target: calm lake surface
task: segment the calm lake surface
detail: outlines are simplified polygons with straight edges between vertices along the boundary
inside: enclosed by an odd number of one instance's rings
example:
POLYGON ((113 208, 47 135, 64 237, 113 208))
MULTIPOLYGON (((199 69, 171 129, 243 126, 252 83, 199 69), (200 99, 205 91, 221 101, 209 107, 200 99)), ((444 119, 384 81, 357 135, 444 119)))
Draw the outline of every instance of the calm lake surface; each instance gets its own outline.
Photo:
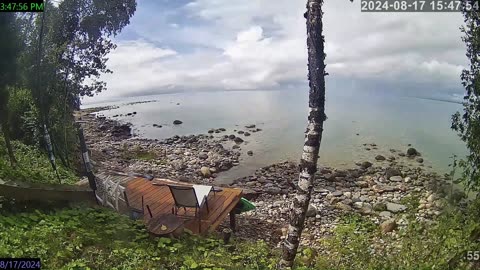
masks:
MULTIPOLYGON (((246 176, 261 167, 285 160, 299 161, 302 149, 307 116, 308 90, 286 90, 282 91, 237 91, 178 93, 144 97, 130 98, 114 102, 98 104, 88 104, 83 107, 93 107, 103 105, 120 105, 120 108, 100 112, 109 118, 114 115, 137 111, 134 117, 119 117, 114 119, 131 122, 134 126, 135 134, 144 138, 161 139, 176 135, 205 134, 211 128, 226 128, 228 132, 215 135, 234 134, 233 129, 245 130, 244 125, 255 124, 264 131, 254 133, 245 139, 249 143, 242 146, 243 153, 240 165, 220 175, 220 180, 246 176), (142 100, 157 100, 154 102, 126 105, 124 104, 142 100), (175 126, 171 123, 176 119, 183 121, 182 125, 175 126), (252 149, 254 156, 247 156, 245 152, 252 149), (163 125, 162 129, 153 127, 153 124, 163 125)), ((464 145, 450 128, 452 113, 462 109, 461 104, 408 97, 369 95, 327 94, 326 108, 328 119, 324 125, 324 133, 321 145, 320 164, 339 167, 353 167, 356 161, 372 160, 376 154, 392 155, 388 149, 393 148, 406 151, 409 143, 422 153, 426 166, 431 166, 439 172, 447 172, 453 153, 463 157, 466 153, 464 145), (363 143, 374 143, 378 145, 378 150, 366 151, 363 143)))

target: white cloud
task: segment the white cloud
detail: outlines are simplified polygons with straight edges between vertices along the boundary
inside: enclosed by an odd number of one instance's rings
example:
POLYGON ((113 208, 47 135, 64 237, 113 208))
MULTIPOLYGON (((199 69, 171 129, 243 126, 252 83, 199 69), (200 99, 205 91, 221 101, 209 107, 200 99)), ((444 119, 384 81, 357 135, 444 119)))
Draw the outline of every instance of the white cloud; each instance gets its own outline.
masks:
MULTIPOLYGON (((192 90, 203 89, 258 89, 287 87, 286 83, 305 82, 307 70, 305 20, 303 16, 306 1, 279 0, 274 2, 267 0, 246 1, 242 0, 198 0, 164 12, 165 16, 149 17, 148 10, 142 10, 140 1, 139 10, 129 28, 145 39, 137 40, 119 41, 117 50, 110 55, 109 66, 115 73, 104 76, 109 88, 107 92, 101 94, 100 98, 158 92, 174 89, 192 90), (169 44, 169 48, 160 44, 169 44)), ((402 82, 442 85, 455 88, 459 85, 459 75, 466 62, 459 26, 463 23, 461 13, 360 13, 360 2, 330 0, 325 2, 324 33, 326 37, 327 69, 332 78, 388 81, 401 87, 402 82)))

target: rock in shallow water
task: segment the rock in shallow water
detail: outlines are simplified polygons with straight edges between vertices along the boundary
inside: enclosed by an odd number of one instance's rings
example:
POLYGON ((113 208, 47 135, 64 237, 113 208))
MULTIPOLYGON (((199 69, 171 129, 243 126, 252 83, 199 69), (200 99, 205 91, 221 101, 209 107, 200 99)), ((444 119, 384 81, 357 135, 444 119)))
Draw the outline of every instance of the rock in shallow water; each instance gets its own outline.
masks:
POLYGON ((419 152, 414 148, 408 148, 407 151, 407 156, 414 156, 419 155, 419 152))
POLYGON ((372 166, 373 164, 371 162, 365 161, 366 162, 362 162, 360 166, 361 167, 364 169, 366 169, 372 166))
POLYGON ((183 123, 182 121, 178 120, 174 120, 173 123, 175 125, 179 125, 183 123))

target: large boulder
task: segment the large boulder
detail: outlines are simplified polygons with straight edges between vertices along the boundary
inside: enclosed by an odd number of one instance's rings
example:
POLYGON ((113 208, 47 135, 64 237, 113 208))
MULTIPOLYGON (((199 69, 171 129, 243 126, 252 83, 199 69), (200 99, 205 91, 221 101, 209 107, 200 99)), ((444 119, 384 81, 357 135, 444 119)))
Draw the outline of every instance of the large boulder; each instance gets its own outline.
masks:
POLYGON ((419 155, 419 152, 414 148, 408 148, 407 151, 407 156, 415 156, 419 155))
POLYGON ((316 207, 310 204, 308 207, 306 214, 307 217, 315 217, 318 211, 317 211, 316 207))

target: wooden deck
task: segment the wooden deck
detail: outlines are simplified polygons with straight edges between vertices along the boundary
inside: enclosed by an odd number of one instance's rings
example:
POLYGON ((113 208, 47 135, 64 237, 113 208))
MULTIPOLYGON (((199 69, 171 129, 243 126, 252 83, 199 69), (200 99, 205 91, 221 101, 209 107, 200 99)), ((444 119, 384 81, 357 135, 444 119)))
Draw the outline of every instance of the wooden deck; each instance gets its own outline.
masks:
MULTIPOLYGON (((153 218, 159 217, 164 214, 170 214, 174 205, 174 201, 167 184, 174 184, 189 185, 187 184, 164 179, 157 179, 150 181, 143 178, 137 178, 127 183, 126 190, 130 205, 135 208, 141 209, 141 198, 144 197, 144 204, 149 206, 152 212, 153 218)), ((199 233, 199 228, 198 219, 188 218, 183 218, 185 228, 196 234, 202 234, 214 231, 234 208, 241 199, 242 189, 224 188, 219 192, 215 192, 215 196, 212 191, 208 198, 209 211, 207 212, 204 206, 201 211, 201 230, 199 233)), ((151 218, 145 208, 144 219, 146 223, 151 218)), ((194 210, 192 209, 187 211, 187 215, 194 216, 194 210)), ((183 215, 183 208, 180 213, 183 215)))

